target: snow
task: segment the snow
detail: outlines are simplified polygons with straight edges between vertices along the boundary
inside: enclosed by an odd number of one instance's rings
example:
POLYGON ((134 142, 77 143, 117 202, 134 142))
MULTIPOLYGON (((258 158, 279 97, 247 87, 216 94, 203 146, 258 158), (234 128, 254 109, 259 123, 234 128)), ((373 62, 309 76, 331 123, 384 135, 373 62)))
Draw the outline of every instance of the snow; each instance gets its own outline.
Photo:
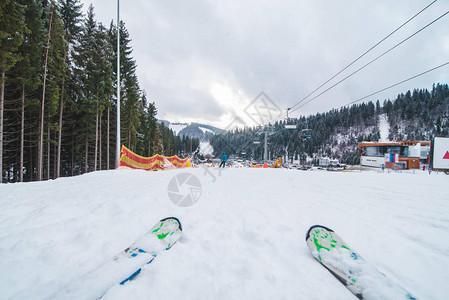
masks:
POLYGON ((379 124, 380 138, 379 142, 386 142, 390 140, 388 138, 389 134, 390 126, 388 121, 388 117, 387 114, 381 114, 383 115, 379 115, 379 124))
POLYGON ((200 148, 199 153, 202 155, 213 155, 213 147, 210 143, 209 141, 201 141, 199 146, 200 148))
MULTIPOLYGON (((183 236, 170 250, 161 252, 152 263, 143 267, 142 273, 134 280, 123 286, 115 285, 103 299, 327 299, 354 299, 353 295, 325 269, 316 260, 307 248, 305 234, 311 225, 320 224, 333 229, 368 262, 419 299, 447 299, 449 292, 449 238, 449 199, 446 175, 419 171, 407 173, 355 172, 308 172, 284 169, 220 169, 199 167, 195 169, 150 172, 131 170, 100 171, 75 177, 42 182, 0 185, 0 295, 1 299, 51 299, 63 294, 67 287, 77 283, 133 243, 163 217, 176 216, 182 222, 183 236), (197 176, 201 183, 201 197, 195 205, 188 207, 177 207, 168 199, 167 186, 173 177, 184 172, 197 176)), ((95 299, 99 296, 86 285, 80 285, 80 299, 95 299)), ((104 273, 93 280, 103 281, 112 274, 104 273)))
POLYGON ((176 135, 182 130, 188 126, 188 124, 176 123, 170 123, 169 126, 170 129, 173 130, 176 135))
POLYGON ((199 127, 199 128, 204 134, 209 133, 215 134, 214 131, 211 130, 207 128, 203 127, 199 127))

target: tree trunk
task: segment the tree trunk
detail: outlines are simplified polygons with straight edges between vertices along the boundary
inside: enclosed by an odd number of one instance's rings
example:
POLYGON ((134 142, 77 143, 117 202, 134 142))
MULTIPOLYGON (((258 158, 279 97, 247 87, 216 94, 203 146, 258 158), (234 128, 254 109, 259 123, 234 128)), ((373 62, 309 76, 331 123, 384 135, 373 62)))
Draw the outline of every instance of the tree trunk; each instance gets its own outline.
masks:
POLYGON ((38 149, 38 181, 42 181, 43 165, 43 143, 44 121, 44 112, 46 81, 47 70, 48 54, 50 46, 51 27, 52 23, 53 9, 53 4, 52 4, 49 27, 47 44, 46 53, 45 63, 44 67, 43 86, 42 100, 40 117, 40 129, 38 149))
MULTIPOLYGON (((59 121, 58 140, 57 157, 55 178, 56 178, 60 177, 61 163, 61 152, 62 136, 63 116, 64 98, 65 78, 65 70, 63 71, 62 80, 61 91, 60 104, 59 121)), ((67 57, 67 50, 64 54, 64 61, 66 61, 67 57)))
POLYGON ((4 85, 5 77, 5 73, 4 70, 1 74, 1 78, 0 81, 1 85, 0 90, 0 183, 4 182, 3 181, 3 130, 3 121, 4 101, 4 91, 5 83, 4 85))
POLYGON ((25 86, 26 85, 22 84, 21 101, 21 124, 20 145, 20 152, 19 173, 19 182, 23 182, 23 172, 24 152, 24 129, 25 109, 25 86))
POLYGON ((110 164, 110 109, 108 106, 107 113, 107 151, 106 156, 107 154, 106 161, 107 159, 106 166, 106 170, 109 170, 110 164))
POLYGON ((75 156, 74 158, 75 152, 75 141, 73 133, 72 135, 72 147, 71 164, 71 175, 73 178, 74 174, 74 164, 75 156))
MULTIPOLYGON (((58 173, 57 170, 57 160, 58 148, 58 144, 54 144, 53 157, 54 155, 53 159, 54 163, 53 164, 53 179, 55 179, 57 178, 56 175, 58 173)), ((54 134, 54 138, 56 141, 58 133, 56 131, 54 134)))
POLYGON ((98 115, 99 107, 98 94, 97 96, 97 100, 96 113, 96 117, 95 134, 95 144, 94 161, 94 171, 98 170, 97 169, 98 148, 98 115))
POLYGON ((88 171, 88 137, 86 137, 85 152, 85 173, 89 172, 88 171))
POLYGON ((99 170, 102 170, 102 115, 100 112, 99 121, 99 170))
POLYGON ((50 138, 51 140, 50 131, 50 126, 47 126, 47 180, 50 180, 50 168, 51 154, 50 156, 51 149, 50 138))
POLYGON ((34 166, 33 153, 34 147, 32 139, 33 135, 33 129, 30 128, 29 133, 30 138, 29 141, 28 146, 29 144, 29 155, 30 163, 29 168, 30 166, 30 170, 29 174, 30 174, 29 180, 32 181, 33 181, 34 173, 34 166))

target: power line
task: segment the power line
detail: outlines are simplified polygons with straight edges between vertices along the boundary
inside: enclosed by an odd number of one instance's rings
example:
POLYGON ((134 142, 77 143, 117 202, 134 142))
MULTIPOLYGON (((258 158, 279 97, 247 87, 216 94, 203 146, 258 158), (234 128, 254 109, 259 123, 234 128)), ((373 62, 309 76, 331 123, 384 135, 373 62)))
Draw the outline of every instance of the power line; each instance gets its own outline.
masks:
POLYGON ((300 106, 291 111, 292 112, 296 111, 325 93, 357 73, 363 69, 379 59, 399 46, 419 33, 439 20, 448 14, 449 14, 449 10, 447 12, 420 29, 397 44, 366 64, 352 73, 336 83, 319 94, 309 100, 300 106))
MULTIPOLYGON (((290 109, 293 109, 298 105, 308 98, 314 93, 317 91, 333 79, 351 66, 383 42, 403 27, 420 14, 427 9, 437 1, 438 0, 435 0, 429 4, 394 30, 389 34, 366 51, 350 63, 341 70, 326 81, 302 99, 292 106, 291 105, 290 109)), ((283 118, 285 114, 282 114, 282 115, 273 121, 274 123, 278 120, 283 118)))
POLYGON ((433 68, 426 71, 418 74, 394 84, 382 89, 363 97, 353 101, 347 104, 342 106, 343 107, 344 107, 348 106, 365 99, 375 95, 389 89, 394 87, 411 80, 426 74, 442 67, 449 65, 449 62, 447 62, 445 63, 433 68))
POLYGON ((317 88, 302 99, 293 106, 291 107, 292 109, 309 97, 314 93, 325 85, 340 74, 351 66, 383 42, 403 27, 420 14, 436 2, 438 0, 435 0, 413 16, 393 31, 366 51, 361 55, 354 60, 326 81, 317 88))

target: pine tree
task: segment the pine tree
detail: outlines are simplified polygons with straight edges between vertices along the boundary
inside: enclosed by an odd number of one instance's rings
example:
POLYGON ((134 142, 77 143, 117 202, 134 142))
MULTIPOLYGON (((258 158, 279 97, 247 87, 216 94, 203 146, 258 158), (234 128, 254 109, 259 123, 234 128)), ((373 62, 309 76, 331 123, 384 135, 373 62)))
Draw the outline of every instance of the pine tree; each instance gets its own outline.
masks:
POLYGON ((156 145, 158 142, 158 123, 156 118, 157 112, 157 111, 154 101, 153 103, 149 103, 148 110, 148 120, 149 142, 149 146, 148 155, 151 156, 157 153, 155 144, 156 145))
POLYGON ((79 2, 79 0, 61 0, 60 5, 61 17, 64 24, 65 32, 64 37, 67 44, 66 50, 64 53, 64 58, 67 68, 63 69, 61 84, 61 88, 59 109, 58 132, 58 139, 57 143, 58 147, 57 153, 56 172, 55 176, 56 178, 60 176, 61 168, 62 134, 63 128, 63 118, 65 101, 67 90, 67 76, 72 76, 73 72, 72 68, 72 57, 71 53, 73 53, 75 44, 79 37, 81 30, 80 24, 82 15, 81 10, 82 6, 79 2))
POLYGON ((79 42, 75 47, 76 54, 74 54, 74 59, 76 67, 75 72, 81 91, 76 103, 78 115, 76 122, 76 130, 75 134, 77 138, 77 149, 81 152, 84 147, 84 172, 88 172, 89 159, 89 141, 94 130, 93 123, 97 105, 96 100, 97 93, 96 88, 98 71, 95 59, 95 52, 99 46, 96 45, 97 23, 94 17, 94 9, 91 4, 88 9, 88 13, 82 26, 82 35, 79 42))
POLYGON ((5 89, 6 73, 22 58, 18 50, 23 41, 26 28, 24 17, 25 7, 16 1, 10 0, 2 0, 0 4, 0 183, 3 182, 3 129, 4 122, 3 118, 4 114, 5 89))
POLYGON ((155 129, 154 144, 153 148, 154 154, 159 154, 163 155, 164 153, 164 139, 163 137, 161 128, 164 127, 163 124, 158 124, 155 129))
POLYGON ((106 28, 100 23, 96 30, 95 39, 96 37, 95 46, 94 59, 96 67, 95 78, 94 77, 96 93, 96 118, 95 141, 94 170, 96 170, 99 164, 101 170, 101 122, 104 109, 109 105, 109 99, 112 93, 112 65, 111 61, 112 57, 112 49, 108 39, 106 28))
MULTIPOLYGON (((24 41, 18 50, 22 58, 14 67, 11 71, 20 94, 21 103, 20 108, 20 142, 17 148, 19 149, 19 176, 18 181, 22 182, 24 179, 24 168, 26 171, 28 180, 32 180, 32 158, 27 165, 24 161, 25 151, 25 127, 27 124, 30 129, 34 130, 37 125, 32 119, 25 120, 25 113, 27 107, 28 115, 32 116, 34 111, 38 111, 37 101, 38 97, 36 93, 41 82, 40 78, 42 67, 42 57, 45 35, 44 23, 42 19, 43 9, 40 1, 34 0, 22 0, 21 2, 26 8, 24 16, 27 29, 24 36, 24 41)), ((32 149, 31 145, 27 149, 32 149)))
POLYGON ((47 134, 46 138, 47 146, 47 167, 46 174, 48 179, 55 178, 58 171, 57 155, 58 151, 58 141, 57 134, 59 130, 60 110, 61 99, 64 88, 64 77, 67 70, 67 63, 65 58, 65 54, 67 51, 67 44, 64 37, 65 35, 64 25, 59 12, 59 8, 55 5, 52 21, 51 45, 48 60, 48 73, 47 77, 48 85, 46 92, 46 103, 45 113, 47 120, 47 134))
MULTIPOLYGON (((140 89, 137 78, 136 71, 136 62, 132 56, 132 49, 130 45, 131 39, 124 23, 121 21, 119 26, 120 34, 120 76, 121 96, 120 94, 121 106, 121 137, 125 137, 129 149, 134 150, 137 144, 137 130, 140 126, 141 113, 144 109, 142 102, 140 89)), ((117 27, 111 23, 111 26, 109 32, 112 44, 116 45, 117 39, 117 27)), ((117 71, 116 58, 113 63, 113 70, 117 71)), ((117 49, 114 47, 114 54, 117 55, 117 49)))

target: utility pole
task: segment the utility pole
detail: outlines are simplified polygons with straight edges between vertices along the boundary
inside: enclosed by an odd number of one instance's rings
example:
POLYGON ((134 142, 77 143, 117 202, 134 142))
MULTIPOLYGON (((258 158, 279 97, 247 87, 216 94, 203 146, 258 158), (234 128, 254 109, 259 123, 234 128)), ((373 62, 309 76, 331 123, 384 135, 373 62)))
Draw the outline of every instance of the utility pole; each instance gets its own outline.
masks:
POLYGON ((274 134, 273 133, 271 129, 271 125, 267 125, 267 128, 257 134, 264 134, 264 154, 263 158, 265 162, 268 161, 268 135, 274 134))
POLYGON ((267 162, 268 158, 268 144, 267 139, 268 133, 266 130, 264 133, 264 162, 267 162))
POLYGON ((121 85, 120 78, 120 25, 119 4, 119 0, 117 0, 117 123, 116 144, 116 166, 117 168, 119 163, 120 157, 121 148, 120 133, 120 83, 121 85))

